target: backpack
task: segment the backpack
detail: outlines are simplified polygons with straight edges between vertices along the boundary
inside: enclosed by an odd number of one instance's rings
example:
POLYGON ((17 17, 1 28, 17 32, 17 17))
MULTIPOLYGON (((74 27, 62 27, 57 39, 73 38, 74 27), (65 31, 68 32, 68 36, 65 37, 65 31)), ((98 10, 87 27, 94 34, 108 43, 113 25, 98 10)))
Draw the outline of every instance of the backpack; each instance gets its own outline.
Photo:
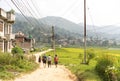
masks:
POLYGON ((58 57, 54 57, 54 61, 57 62, 58 62, 58 57))
POLYGON ((46 61, 47 59, 47 57, 45 56, 43 56, 43 61, 46 61))

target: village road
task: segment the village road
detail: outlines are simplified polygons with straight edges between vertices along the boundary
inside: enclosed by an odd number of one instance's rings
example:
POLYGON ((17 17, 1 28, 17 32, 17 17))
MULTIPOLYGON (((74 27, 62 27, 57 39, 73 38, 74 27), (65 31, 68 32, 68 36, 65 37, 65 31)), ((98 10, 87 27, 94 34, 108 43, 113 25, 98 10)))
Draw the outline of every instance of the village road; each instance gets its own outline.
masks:
MULTIPOLYGON (((65 66, 60 65, 56 68, 53 64, 51 67, 51 68, 46 67, 46 68, 43 67, 43 63, 40 63, 42 64, 38 64, 40 65, 38 69, 33 72, 29 74, 26 74, 22 76, 15 79, 14 81, 74 81, 76 78, 69 70, 65 68, 65 66)), ((49 50, 41 52, 37 54, 35 54, 36 58, 36 62, 38 63, 38 61, 39 55, 40 55, 52 50, 53 49, 49 49, 49 50)))

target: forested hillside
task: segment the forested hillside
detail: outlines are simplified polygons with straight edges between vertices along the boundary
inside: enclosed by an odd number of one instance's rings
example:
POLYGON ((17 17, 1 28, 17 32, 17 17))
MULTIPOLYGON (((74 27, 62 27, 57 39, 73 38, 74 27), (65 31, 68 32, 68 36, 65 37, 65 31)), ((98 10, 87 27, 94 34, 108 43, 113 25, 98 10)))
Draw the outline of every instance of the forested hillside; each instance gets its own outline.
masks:
POLYGON ((58 19, 58 21, 56 21, 56 24, 51 23, 50 25, 50 21, 55 22, 53 19, 53 21, 51 20, 53 18, 55 19, 55 18, 55 17, 50 17, 52 18, 51 19, 49 19, 48 18, 48 22, 46 18, 42 19, 40 19, 36 21, 36 19, 31 17, 27 17, 30 21, 29 23, 24 17, 17 13, 16 14, 16 20, 13 26, 13 33, 15 33, 19 31, 21 31, 27 35, 31 34, 33 37, 34 38, 36 39, 36 42, 43 43, 49 43, 49 44, 51 43, 52 29, 52 24, 54 25, 55 29, 55 37, 56 41, 63 39, 74 39, 82 37, 82 35, 74 32, 77 32, 73 30, 76 28, 72 27, 77 25, 72 23, 72 24, 71 26, 71 22, 64 19, 60 18, 61 21, 59 21, 58 17, 57 19, 56 17, 57 20, 58 19), (66 24, 64 23, 67 22, 66 24), (37 22, 38 21, 40 22, 37 22), (72 30, 74 31, 71 31, 72 30))

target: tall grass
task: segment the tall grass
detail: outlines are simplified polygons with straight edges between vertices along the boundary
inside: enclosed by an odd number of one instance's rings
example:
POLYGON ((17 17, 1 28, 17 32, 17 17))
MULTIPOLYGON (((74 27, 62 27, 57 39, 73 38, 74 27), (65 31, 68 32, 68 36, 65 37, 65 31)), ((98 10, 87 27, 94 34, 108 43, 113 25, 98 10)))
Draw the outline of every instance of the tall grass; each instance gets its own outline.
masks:
POLYGON ((0 79, 13 79, 17 76, 22 72, 25 72, 23 73, 29 72, 36 69, 38 66, 33 60, 31 62, 29 59, 25 58, 21 59, 18 57, 13 57, 12 54, 6 53, 4 53, 0 52, 0 79))

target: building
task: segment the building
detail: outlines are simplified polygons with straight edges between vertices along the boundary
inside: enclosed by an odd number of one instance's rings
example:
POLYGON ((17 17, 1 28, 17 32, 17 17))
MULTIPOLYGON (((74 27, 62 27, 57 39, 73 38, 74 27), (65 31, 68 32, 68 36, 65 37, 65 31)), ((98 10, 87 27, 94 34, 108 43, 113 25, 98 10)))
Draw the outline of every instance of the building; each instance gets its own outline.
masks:
POLYGON ((14 39, 14 35, 12 33, 12 24, 13 24, 15 20, 15 16, 13 12, 15 11, 12 10, 8 12, 7 12, 0 8, 0 50, 3 52, 11 52, 12 46, 12 39, 14 39))
POLYGON ((20 47, 25 50, 32 50, 34 48, 35 40, 36 39, 34 39, 30 36, 26 36, 21 32, 19 30, 19 32, 15 34, 15 45, 20 47))

